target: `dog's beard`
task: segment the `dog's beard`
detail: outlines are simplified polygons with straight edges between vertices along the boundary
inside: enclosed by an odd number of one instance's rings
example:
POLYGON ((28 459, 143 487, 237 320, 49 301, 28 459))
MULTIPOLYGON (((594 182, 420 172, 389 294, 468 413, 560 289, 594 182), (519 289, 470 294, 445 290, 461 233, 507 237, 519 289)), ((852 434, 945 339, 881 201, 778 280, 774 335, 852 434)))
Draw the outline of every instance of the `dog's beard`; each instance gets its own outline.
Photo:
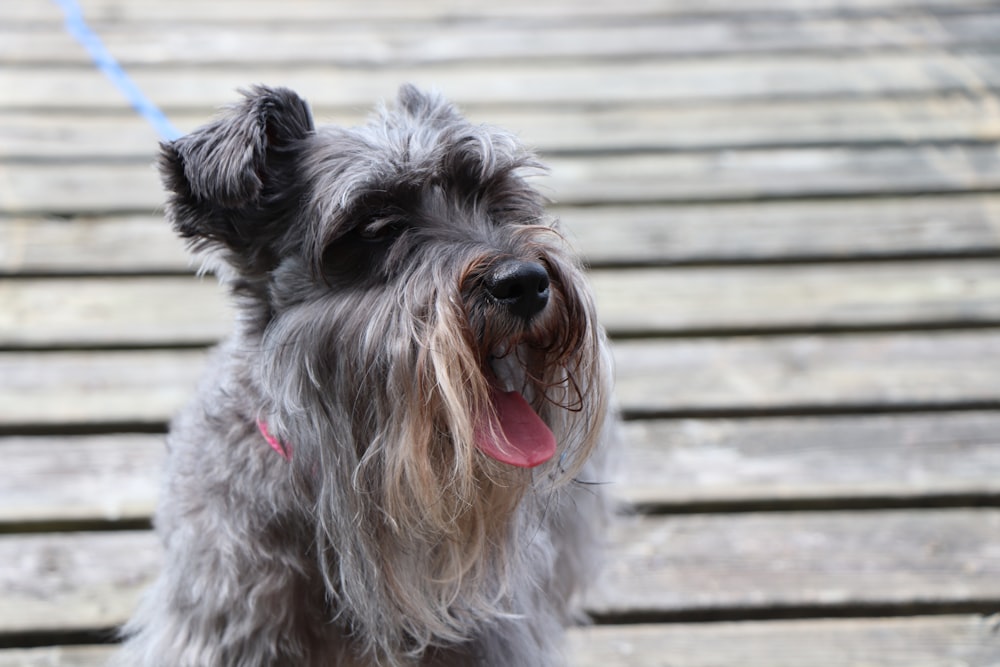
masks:
MULTIPOLYGON (((607 406, 609 368, 589 295, 574 288, 584 282, 576 267, 547 253, 545 262, 552 278, 552 298, 545 312, 530 326, 491 312, 468 286, 487 263, 483 258, 468 262, 460 277, 425 276, 405 281, 401 293, 359 291, 306 302, 275 319, 264 338, 262 384, 271 402, 266 416, 277 434, 295 446, 291 469, 306 511, 317 524, 316 546, 332 607, 365 648, 381 657, 467 639, 475 627, 510 614, 518 607, 507 581, 532 550, 550 548, 531 539, 539 526, 526 525, 517 509, 520 503, 545 503, 578 472, 598 440, 607 406), (550 433, 559 450, 548 461, 530 469, 505 463, 487 443, 518 439, 498 412, 513 409, 496 396, 515 392, 550 433)), ((514 442, 524 452, 538 447, 514 442)), ((523 512, 536 521, 544 512, 523 512)))

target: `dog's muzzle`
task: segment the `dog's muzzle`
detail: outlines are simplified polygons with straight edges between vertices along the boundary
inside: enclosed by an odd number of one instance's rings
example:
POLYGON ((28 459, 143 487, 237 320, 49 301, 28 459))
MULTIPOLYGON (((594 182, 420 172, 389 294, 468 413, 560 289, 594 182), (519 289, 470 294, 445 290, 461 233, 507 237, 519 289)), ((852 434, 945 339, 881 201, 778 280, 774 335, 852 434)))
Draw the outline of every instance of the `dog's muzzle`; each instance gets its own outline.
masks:
POLYGON ((484 279, 484 286, 491 299, 502 306, 511 314, 527 322, 544 310, 549 300, 549 275, 545 268, 537 262, 511 260, 503 263, 492 270, 484 279))

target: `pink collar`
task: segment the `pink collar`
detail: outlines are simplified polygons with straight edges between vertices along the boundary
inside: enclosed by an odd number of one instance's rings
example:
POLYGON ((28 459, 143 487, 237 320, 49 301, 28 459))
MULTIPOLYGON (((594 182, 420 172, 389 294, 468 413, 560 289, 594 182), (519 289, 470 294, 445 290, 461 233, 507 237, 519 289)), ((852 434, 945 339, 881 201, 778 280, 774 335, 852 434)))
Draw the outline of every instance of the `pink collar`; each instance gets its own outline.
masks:
POLYGON ((260 432, 270 447, 286 460, 290 461, 292 452, 291 446, 283 443, 270 432, 266 422, 259 418, 256 423, 260 432))

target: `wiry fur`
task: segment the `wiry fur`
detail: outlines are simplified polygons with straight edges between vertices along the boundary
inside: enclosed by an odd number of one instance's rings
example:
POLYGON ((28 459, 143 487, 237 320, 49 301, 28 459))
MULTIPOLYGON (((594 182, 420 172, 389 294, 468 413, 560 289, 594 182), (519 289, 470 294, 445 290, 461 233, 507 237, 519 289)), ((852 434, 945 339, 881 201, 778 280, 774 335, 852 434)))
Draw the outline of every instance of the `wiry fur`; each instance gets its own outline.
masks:
POLYGON ((168 439, 169 458, 156 524, 166 551, 164 570, 129 624, 117 664, 138 667, 393 665, 496 665, 524 667, 559 664, 562 626, 571 620, 580 584, 589 576, 606 508, 601 491, 611 370, 581 269, 524 176, 539 165, 509 133, 468 123, 442 99, 404 86, 397 104, 360 128, 315 128, 306 104, 288 90, 260 87, 210 125, 163 147, 160 169, 171 196, 167 210, 175 228, 230 288, 240 309, 235 333, 218 349, 194 400, 175 420, 168 439), (537 469, 520 469, 488 458, 474 446, 474 430, 490 406, 491 383, 520 391, 557 436, 558 454, 537 469), (549 275, 551 296, 544 310, 528 321, 513 316, 484 293, 483 282, 498 265, 511 260, 540 263, 549 275), (259 418, 293 451, 289 462, 268 448, 255 424, 259 418))

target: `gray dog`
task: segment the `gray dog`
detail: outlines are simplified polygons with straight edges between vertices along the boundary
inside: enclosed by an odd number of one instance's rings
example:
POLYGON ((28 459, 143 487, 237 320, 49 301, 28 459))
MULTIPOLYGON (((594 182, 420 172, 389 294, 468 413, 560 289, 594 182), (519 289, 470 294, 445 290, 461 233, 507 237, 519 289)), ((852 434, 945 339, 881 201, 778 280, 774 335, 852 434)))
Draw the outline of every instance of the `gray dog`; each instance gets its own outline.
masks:
POLYGON ((170 195, 167 212, 174 226, 229 288, 239 309, 234 334, 217 350, 195 398, 173 423, 157 525, 165 550, 164 569, 128 626, 117 664, 138 667, 397 665, 488 665, 525 667, 561 664, 563 626, 575 618, 580 586, 590 577, 607 510, 601 491, 608 431, 610 362, 580 265, 543 209, 544 200, 523 178, 540 165, 509 133, 467 122, 444 100, 405 86, 396 104, 360 128, 314 127, 308 106, 291 90, 257 87, 212 123, 163 147, 159 168, 170 195))

